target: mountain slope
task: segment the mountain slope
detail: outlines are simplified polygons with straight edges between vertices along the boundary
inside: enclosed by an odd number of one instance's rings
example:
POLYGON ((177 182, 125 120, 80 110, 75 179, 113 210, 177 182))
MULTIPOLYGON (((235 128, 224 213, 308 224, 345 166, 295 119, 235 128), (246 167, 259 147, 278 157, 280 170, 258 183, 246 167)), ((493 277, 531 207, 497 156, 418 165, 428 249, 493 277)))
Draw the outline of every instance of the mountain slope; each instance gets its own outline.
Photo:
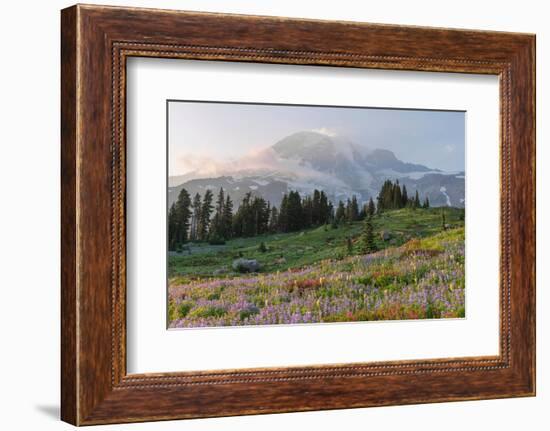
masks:
POLYGON ((410 195, 418 190, 422 200, 427 196, 433 205, 464 206, 464 173, 448 173, 419 164, 409 163, 399 160, 394 153, 386 149, 370 149, 365 146, 354 143, 343 137, 312 131, 300 131, 284 138, 273 145, 252 155, 219 166, 215 173, 199 171, 180 177, 180 184, 176 177, 171 177, 169 183, 169 206, 175 199, 183 186, 192 194, 198 193, 203 194, 207 187, 218 191, 221 186, 230 194, 237 206, 246 192, 261 195, 278 207, 282 196, 288 189, 297 190, 303 194, 310 194, 315 189, 323 190, 334 203, 356 195, 362 203, 375 196, 386 179, 397 180, 406 185, 410 195), (194 176, 193 180, 187 179, 194 176))

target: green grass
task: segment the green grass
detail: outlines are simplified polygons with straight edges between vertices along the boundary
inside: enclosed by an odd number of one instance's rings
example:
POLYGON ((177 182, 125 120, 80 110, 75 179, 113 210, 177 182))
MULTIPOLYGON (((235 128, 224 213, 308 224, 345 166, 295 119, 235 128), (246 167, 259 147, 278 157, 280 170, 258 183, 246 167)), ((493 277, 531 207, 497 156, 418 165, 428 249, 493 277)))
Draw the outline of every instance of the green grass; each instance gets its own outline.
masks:
MULTIPOLYGON (((206 244, 196 244, 191 247, 192 254, 169 255, 169 276, 175 283, 184 282, 187 278, 212 277, 215 271, 225 268, 228 276, 234 275, 231 266, 232 262, 241 256, 248 259, 257 259, 262 267, 262 272, 274 272, 303 267, 327 259, 342 259, 350 254, 347 245, 347 238, 351 236, 353 244, 351 255, 360 254, 359 240, 363 227, 363 222, 344 223, 334 230, 330 225, 293 233, 265 235, 252 238, 240 238, 228 241, 225 246, 213 246, 206 244), (267 250, 262 251, 260 245, 263 241, 267 250)), ((441 208, 431 208, 429 209, 404 209, 386 212, 373 218, 373 225, 375 232, 375 243, 379 249, 401 245, 413 238, 418 238, 425 242, 423 248, 435 247, 439 242, 430 243, 429 237, 442 232, 441 208), (383 241, 380 234, 384 231, 391 235, 390 240, 383 241)), ((445 208, 446 223, 453 227, 463 226, 463 209, 445 208)), ((217 279, 225 275, 216 275, 217 279)))

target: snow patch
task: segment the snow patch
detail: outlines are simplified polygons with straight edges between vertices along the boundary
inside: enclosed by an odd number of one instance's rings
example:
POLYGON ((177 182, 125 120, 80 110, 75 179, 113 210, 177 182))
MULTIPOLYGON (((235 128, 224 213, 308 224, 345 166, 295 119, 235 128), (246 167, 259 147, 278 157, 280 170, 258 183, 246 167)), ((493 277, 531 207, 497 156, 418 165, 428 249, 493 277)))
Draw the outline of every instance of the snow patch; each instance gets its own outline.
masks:
MULTIPOLYGON (((441 171, 434 170, 426 171, 402 172, 398 172, 392 169, 387 168, 379 171, 379 175, 380 174, 389 178, 408 178, 412 180, 418 180, 429 174, 448 175, 452 175, 452 173, 441 171)), ((456 176, 456 178, 464 178, 464 176, 456 176)))
POLYGON ((450 197, 449 196, 446 192, 446 187, 442 186, 441 185, 440 191, 446 198, 446 203, 448 207, 452 206, 451 203, 450 197))
POLYGON ((420 179, 426 175, 431 174, 442 174, 442 172, 440 171, 427 171, 423 172, 419 171, 420 172, 411 172, 406 174, 408 177, 414 180, 416 180, 420 179))
POLYGON ((252 190, 257 190, 258 188, 258 186, 252 185, 248 187, 252 190))

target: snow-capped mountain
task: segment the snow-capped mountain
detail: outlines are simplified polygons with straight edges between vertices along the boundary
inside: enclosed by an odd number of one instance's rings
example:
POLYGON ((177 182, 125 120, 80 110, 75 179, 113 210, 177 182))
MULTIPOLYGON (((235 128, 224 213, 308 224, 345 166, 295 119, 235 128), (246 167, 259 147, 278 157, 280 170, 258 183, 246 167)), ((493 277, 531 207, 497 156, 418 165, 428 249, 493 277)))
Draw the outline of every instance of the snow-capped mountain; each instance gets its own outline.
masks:
POLYGON ((222 186, 237 206, 247 192, 262 196, 278 207, 283 194, 289 190, 297 190, 302 194, 311 194, 314 189, 323 190, 334 203, 357 195, 360 201, 366 202, 372 195, 374 199, 386 179, 397 180, 406 186, 411 196, 418 189, 422 201, 427 195, 432 206, 464 206, 464 172, 451 173, 399 160, 392 151, 384 149, 372 149, 356 144, 341 136, 313 131, 300 131, 284 138, 271 146, 237 160, 215 164, 178 177, 169 177, 169 206, 176 198, 183 186, 193 195, 199 192, 202 196, 209 187, 216 193, 222 186))

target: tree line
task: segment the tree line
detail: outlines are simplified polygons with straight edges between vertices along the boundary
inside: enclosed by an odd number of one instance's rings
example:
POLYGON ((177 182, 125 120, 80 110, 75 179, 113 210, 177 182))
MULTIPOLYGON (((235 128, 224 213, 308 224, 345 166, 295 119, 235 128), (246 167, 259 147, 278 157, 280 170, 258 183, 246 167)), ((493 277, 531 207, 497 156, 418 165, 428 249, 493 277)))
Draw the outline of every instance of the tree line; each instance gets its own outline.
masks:
POLYGON ((395 183, 390 180, 386 180, 383 184, 377 198, 377 210, 380 212, 386 210, 406 208, 405 207, 416 209, 417 208, 430 208, 429 198, 426 196, 422 204, 417 189, 414 196, 409 197, 405 183, 401 187, 397 179, 395 183))
MULTIPOLYGON (((213 192, 209 189, 201 196, 198 192, 192 197, 186 189, 182 188, 177 199, 171 206, 168 213, 168 246, 171 251, 188 242, 208 241, 212 244, 221 244, 230 238, 251 237, 268 233, 286 233, 331 224, 335 227, 341 222, 352 222, 371 218, 376 212, 408 206, 414 208, 421 207, 417 191, 415 198, 408 198, 406 187, 400 187, 397 180, 395 184, 388 180, 383 185, 378 196, 376 205, 371 197, 366 205, 360 205, 355 195, 345 201, 340 200, 335 208, 324 192, 315 189, 312 194, 302 197, 298 191, 290 191, 284 195, 278 208, 262 197, 247 192, 235 213, 233 202, 221 187, 215 201, 213 192)), ((429 202, 426 197, 423 207, 429 207, 429 202)))
POLYGON ((215 204, 212 190, 207 190, 202 198, 198 192, 192 199, 187 189, 182 188, 177 199, 169 209, 168 218, 169 250, 174 250, 180 245, 190 241, 208 241, 212 243, 221 243, 227 239, 239 237, 250 237, 268 233, 285 232, 292 232, 329 223, 333 219, 334 210, 326 195, 323 191, 315 190, 312 196, 301 197, 298 191, 292 191, 284 194, 279 209, 261 196, 253 196, 251 192, 245 195, 235 213, 233 209, 233 203, 229 195, 226 195, 224 189, 220 187, 215 204))

